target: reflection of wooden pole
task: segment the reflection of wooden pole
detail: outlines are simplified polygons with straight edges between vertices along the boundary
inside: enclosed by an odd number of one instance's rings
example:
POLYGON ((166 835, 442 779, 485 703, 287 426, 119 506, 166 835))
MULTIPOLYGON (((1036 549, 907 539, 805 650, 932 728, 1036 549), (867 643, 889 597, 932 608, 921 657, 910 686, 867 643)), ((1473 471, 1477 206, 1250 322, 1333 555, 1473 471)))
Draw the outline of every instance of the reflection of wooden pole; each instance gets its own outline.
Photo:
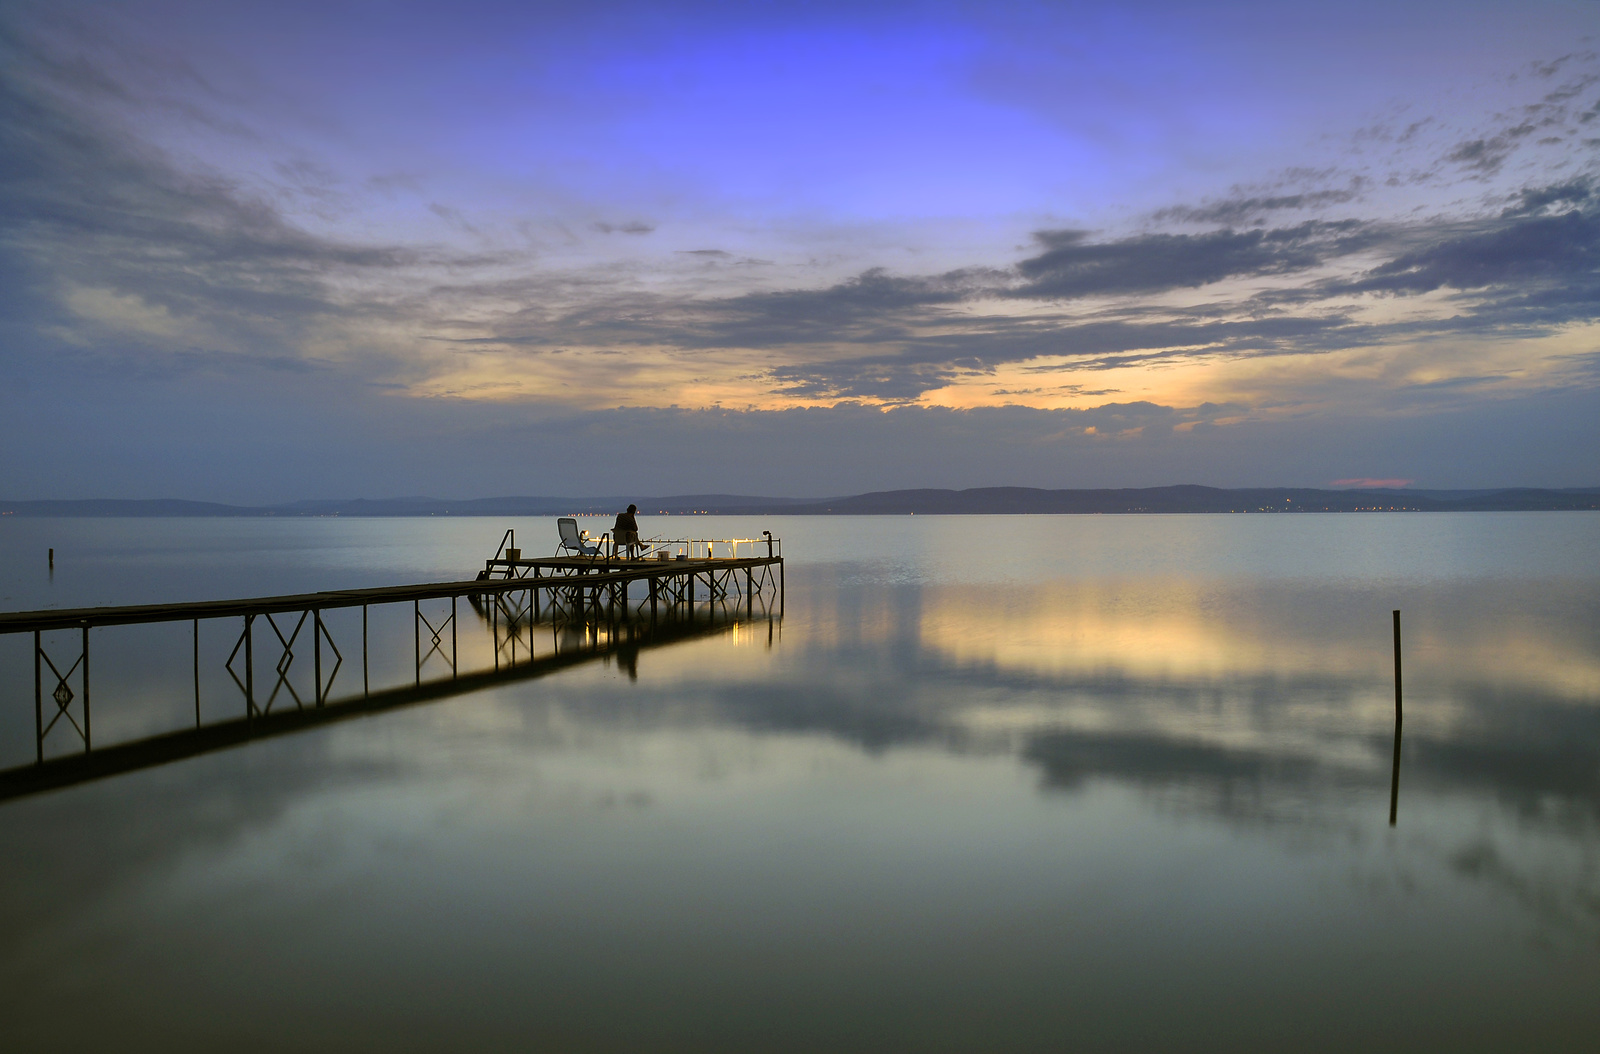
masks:
POLYGON ((1398 787, 1399 783, 1402 715, 1401 642, 1401 631, 1400 610, 1393 610, 1394 671, 1395 679, 1395 728, 1393 746, 1390 815, 1390 823, 1393 827, 1397 822, 1398 787))

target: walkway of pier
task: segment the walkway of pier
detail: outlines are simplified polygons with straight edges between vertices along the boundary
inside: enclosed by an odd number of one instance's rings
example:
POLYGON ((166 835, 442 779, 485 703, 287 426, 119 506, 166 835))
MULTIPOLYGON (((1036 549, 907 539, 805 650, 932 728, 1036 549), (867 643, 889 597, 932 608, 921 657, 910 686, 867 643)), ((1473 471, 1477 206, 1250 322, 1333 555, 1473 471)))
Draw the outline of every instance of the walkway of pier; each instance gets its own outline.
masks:
POLYGON ((630 560, 583 557, 525 558, 501 548, 475 580, 393 586, 232 600, 0 613, 0 634, 33 633, 35 763, 0 771, 0 799, 156 764, 332 720, 533 677, 588 660, 719 631, 742 622, 776 623, 783 611, 783 561, 781 555, 677 557, 665 560, 630 560), (194 720, 191 726, 123 743, 95 745, 92 722, 90 663, 91 630, 174 622, 192 625, 194 720), (374 690, 370 678, 368 610, 376 605, 412 604, 411 633, 415 666, 411 684, 374 690), (201 621, 241 619, 240 632, 223 667, 239 693, 231 716, 204 721, 201 703, 201 621), (333 685, 346 660, 324 616, 329 611, 360 608, 361 691, 336 697, 333 685), (458 612, 463 597, 490 633, 494 651, 492 669, 463 672, 460 667, 458 612), (311 691, 303 696, 290 677, 296 660, 311 651, 311 691), (535 624, 551 627, 551 651, 539 656, 531 633, 535 624), (447 669, 444 677, 424 681, 424 667, 447 669), (64 736, 70 753, 50 746, 64 736))

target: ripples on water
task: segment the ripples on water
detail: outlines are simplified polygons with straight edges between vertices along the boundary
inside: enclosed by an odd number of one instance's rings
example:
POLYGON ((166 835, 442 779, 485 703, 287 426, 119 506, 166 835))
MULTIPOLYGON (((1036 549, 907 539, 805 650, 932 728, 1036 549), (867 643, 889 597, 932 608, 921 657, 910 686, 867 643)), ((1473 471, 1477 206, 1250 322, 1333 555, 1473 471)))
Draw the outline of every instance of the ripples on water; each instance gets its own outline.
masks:
MULTIPOLYGON (((942 517, 642 521, 645 533, 781 534, 788 559, 785 617, 560 673, 0 805, 7 865, 0 873, 0 1035, 8 1049, 197 1049, 908 1050, 1141 1049, 1592 1049, 1600 1018, 1600 516, 1579 514, 1374 516, 942 517), (1388 826, 1393 707, 1389 610, 1404 609, 1406 705, 1398 826, 1388 826)), ((0 526, 2 608, 199 599, 469 577, 507 524, 483 520, 8 521, 0 526)), ((186 631, 96 639, 96 738, 155 731, 191 705, 186 631)), ((26 642, 0 637, 0 765, 25 761, 32 746, 32 686, 26 642)), ((208 659, 207 705, 232 705, 208 659)), ((521 522, 522 545, 549 534, 554 524, 521 522)), ((488 661, 486 638, 462 646, 468 661, 488 661)))

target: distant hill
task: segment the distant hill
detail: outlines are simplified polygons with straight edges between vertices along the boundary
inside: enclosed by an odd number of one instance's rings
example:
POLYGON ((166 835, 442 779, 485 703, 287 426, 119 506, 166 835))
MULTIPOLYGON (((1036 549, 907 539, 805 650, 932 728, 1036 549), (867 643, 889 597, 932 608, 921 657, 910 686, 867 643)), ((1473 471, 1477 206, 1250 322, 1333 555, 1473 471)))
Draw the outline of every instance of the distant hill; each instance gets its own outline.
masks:
POLYGON ((643 498, 623 496, 577 498, 573 497, 501 497, 457 500, 422 497, 367 499, 310 500, 265 506, 241 506, 170 499, 125 500, 119 499, 0 501, 0 515, 88 517, 294 517, 342 516, 357 517, 414 516, 544 516, 614 514, 631 503, 638 504, 643 514, 689 514, 743 510, 773 511, 804 503, 812 503, 816 500, 718 494, 643 498))
POLYGON ((1192 485, 1149 488, 1084 490, 1047 490, 1031 488, 983 488, 963 490, 904 490, 872 493, 785 508, 787 514, 1063 514, 1421 511, 1528 511, 1600 509, 1600 488, 1569 490, 1512 489, 1492 491, 1411 491, 1391 489, 1335 490, 1300 488, 1221 489, 1192 485))
POLYGON ((0 502, 0 515, 96 517, 295 516, 542 516, 611 514, 635 502, 643 514, 802 515, 1218 513, 1410 511, 1555 511, 1600 509, 1600 488, 1559 489, 1443 490, 1264 488, 1230 489, 1183 485, 1151 488, 1064 490, 1010 487, 957 490, 923 489, 878 492, 821 500, 732 495, 686 495, 646 498, 505 497, 455 500, 422 497, 306 501, 255 508, 175 499, 0 502))

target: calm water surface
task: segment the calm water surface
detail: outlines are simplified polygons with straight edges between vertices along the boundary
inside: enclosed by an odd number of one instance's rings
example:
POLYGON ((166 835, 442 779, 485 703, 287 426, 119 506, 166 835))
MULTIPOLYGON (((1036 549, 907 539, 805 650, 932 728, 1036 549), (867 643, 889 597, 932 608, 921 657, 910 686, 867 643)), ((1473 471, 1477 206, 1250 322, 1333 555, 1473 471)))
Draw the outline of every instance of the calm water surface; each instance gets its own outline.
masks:
MULTIPOLYGON (((1600 515, 1552 514, 641 519, 645 534, 780 534, 788 560, 785 617, 515 683, 0 805, 0 1046, 7 1050, 193 1050, 912 1051, 1229 1049, 1595 1050, 1600 1013, 1600 515), (1398 826, 1388 825, 1393 725, 1390 609, 1405 614, 1406 710, 1398 826)), ((202 599, 470 577, 509 525, 532 553, 554 548, 553 522, 488 520, 5 520, 0 522, 0 609, 202 599)), ((193 712, 187 630, 96 631, 96 739, 145 735, 193 712)), ((27 762, 32 750, 31 641, 0 636, 0 766, 27 762)), ((206 638, 206 705, 237 706, 219 666, 229 640, 206 638)), ((487 635, 465 620, 464 663, 489 662, 487 635)))

